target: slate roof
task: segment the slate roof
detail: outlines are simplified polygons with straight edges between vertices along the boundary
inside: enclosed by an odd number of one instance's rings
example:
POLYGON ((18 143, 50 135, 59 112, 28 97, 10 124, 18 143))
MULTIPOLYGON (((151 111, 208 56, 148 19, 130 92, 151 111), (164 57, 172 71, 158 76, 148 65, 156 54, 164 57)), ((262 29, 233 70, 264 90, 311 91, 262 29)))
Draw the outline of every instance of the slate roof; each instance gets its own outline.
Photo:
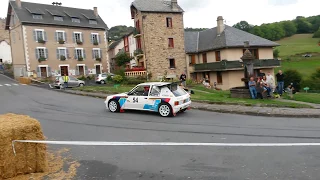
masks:
POLYGON ((225 25, 225 29, 219 36, 217 33, 217 27, 199 32, 185 32, 185 48, 187 53, 193 53, 202 52, 219 49, 233 47, 244 47, 244 41, 249 41, 251 47, 272 47, 279 46, 279 44, 241 30, 225 25))
POLYGON ((9 4, 14 10, 16 13, 20 22, 25 23, 39 24, 54 25, 66 26, 77 27, 82 27, 98 29, 109 29, 105 23, 100 16, 96 17, 93 10, 81 9, 67 7, 59 6, 55 6, 46 4, 42 4, 26 2, 21 2, 22 8, 18 8, 15 1, 10 1, 9 4), (33 19, 32 13, 39 14, 43 14, 43 19, 33 19), (54 20, 54 15, 59 15, 63 17, 63 21, 58 21, 54 20), (72 21, 71 17, 76 17, 80 19, 80 23, 76 23, 72 21), (96 20, 98 24, 89 24, 89 19, 96 20))
POLYGON ((113 49, 123 40, 121 39, 119 40, 114 42, 109 45, 109 49, 113 49))
POLYGON ((172 9, 171 2, 171 0, 135 0, 132 4, 133 7, 142 12, 166 12, 177 13, 181 13, 185 11, 178 5, 177 9, 172 9))

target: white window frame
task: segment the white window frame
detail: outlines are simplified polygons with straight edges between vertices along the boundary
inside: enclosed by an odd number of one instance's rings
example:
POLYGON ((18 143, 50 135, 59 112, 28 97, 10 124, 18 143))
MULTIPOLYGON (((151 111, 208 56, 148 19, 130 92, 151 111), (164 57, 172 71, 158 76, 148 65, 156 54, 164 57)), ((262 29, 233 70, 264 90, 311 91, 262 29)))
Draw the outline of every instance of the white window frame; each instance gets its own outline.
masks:
POLYGON ((58 34, 58 33, 62 33, 63 35, 63 40, 66 41, 65 32, 66 31, 60 30, 56 30, 57 36, 57 43, 59 39, 58 34))
POLYGON ((34 29, 34 30, 36 33, 36 41, 37 43, 39 38, 37 32, 38 31, 42 32, 42 39, 45 40, 44 31, 45 33, 44 29, 34 29))
POLYGON ((96 35, 98 44, 100 44, 101 43, 99 39, 99 33, 91 33, 91 38, 93 43, 94 42, 93 39, 93 35, 96 35))
MULTIPOLYGON (((65 55, 63 55, 67 58, 68 58, 67 55, 67 48, 65 47, 59 47, 56 49, 61 50, 65 50, 65 55)), ((59 52, 59 56, 61 56, 60 51, 59 52)))
MULTIPOLYGON (((101 53, 103 53, 101 52, 101 48, 93 48, 93 51, 95 51, 98 50, 99 51, 99 58, 101 58, 101 53)), ((95 60, 96 58, 94 58, 95 60)), ((94 54, 94 55, 96 55, 94 54)), ((94 56, 94 57, 96 57, 94 56)))
POLYGON ((86 75, 86 67, 85 69, 86 65, 84 64, 77 64, 77 69, 79 72, 78 71, 79 75, 80 75, 79 67, 82 66, 83 68, 83 74, 86 75))
POLYGON ((82 36, 82 32, 73 32, 75 37, 75 42, 77 39, 76 38, 76 34, 80 34, 80 41, 83 42, 82 36))
MULTIPOLYGON (((102 73, 103 67, 101 63, 99 64, 94 64, 94 67, 96 71, 96 66, 100 66, 100 73, 102 73)), ((97 72, 94 73, 97 74, 97 72)))
POLYGON ((71 18, 73 23, 81 23, 81 22, 80 18, 73 18, 75 17, 71 18), (75 22, 75 20, 76 20, 76 21, 75 22))
POLYGON ((38 65, 38 66, 40 69, 40 76, 41 74, 41 68, 45 67, 46 69, 46 73, 48 78, 49 76, 48 67, 50 66, 46 65, 38 65))
MULTIPOLYGON (((82 58, 84 58, 84 48, 75 48, 76 52, 78 51, 76 50, 81 50, 82 58)), ((77 55, 78 55, 78 54, 77 53, 77 55)), ((79 58, 79 57, 78 56, 78 58, 79 58)))
MULTIPOLYGON (((44 47, 36 47, 37 50, 42 49, 44 50, 44 56, 47 60, 49 58, 45 56, 47 56, 46 53, 46 49, 48 48, 44 47)), ((39 52, 38 51, 39 55, 39 59, 41 57, 39 52)))
POLYGON ((63 66, 67 66, 68 68, 68 74, 69 72, 68 77, 70 73, 70 65, 68 64, 59 64, 59 66, 60 76, 64 76, 61 74, 61 67, 63 66))
POLYGON ((62 16, 54 16, 54 17, 54 21, 58 21, 63 22, 64 20, 62 16), (58 18, 60 20, 55 19, 56 18, 58 18), (61 21, 60 19, 61 18, 61 21))

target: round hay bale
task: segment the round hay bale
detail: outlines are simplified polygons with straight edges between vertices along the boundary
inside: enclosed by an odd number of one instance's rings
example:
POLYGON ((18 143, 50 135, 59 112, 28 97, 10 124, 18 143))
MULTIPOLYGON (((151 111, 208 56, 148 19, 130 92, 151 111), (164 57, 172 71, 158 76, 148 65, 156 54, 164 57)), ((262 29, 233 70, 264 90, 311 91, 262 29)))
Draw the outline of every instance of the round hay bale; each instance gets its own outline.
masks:
POLYGON ((46 145, 42 144, 22 143, 15 143, 16 156, 14 155, 12 147, 12 140, 45 140, 40 124, 37 120, 32 118, 28 116, 12 114, 6 114, 4 115, 0 115, 0 179, 12 178, 18 175, 33 173, 38 173, 46 171, 47 165, 46 149, 46 145))

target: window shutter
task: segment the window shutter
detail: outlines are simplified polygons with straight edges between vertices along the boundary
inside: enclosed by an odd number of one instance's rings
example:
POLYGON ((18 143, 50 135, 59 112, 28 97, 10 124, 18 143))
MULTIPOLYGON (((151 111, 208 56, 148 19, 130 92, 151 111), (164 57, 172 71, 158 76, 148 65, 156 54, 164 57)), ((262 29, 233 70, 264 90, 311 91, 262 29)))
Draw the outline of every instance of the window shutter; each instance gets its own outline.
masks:
POLYGON ((95 35, 91 34, 90 38, 91 42, 92 45, 93 43, 93 36, 95 35))
POLYGON ((76 43, 76 40, 75 33, 73 33, 73 43, 76 43))
POLYGON ((83 32, 82 34, 81 32, 81 41, 84 42, 83 32))
POLYGON ((88 68, 89 67, 85 66, 85 73, 86 75, 89 74, 88 68))
POLYGON ((83 52, 83 58, 86 59, 86 53, 84 49, 83 52))
POLYGON ((37 41, 37 35, 35 30, 34 29, 33 34, 34 40, 37 41))
POLYGON ((77 59, 78 59, 77 52, 76 48, 74 51, 74 58, 77 59))
POLYGON ((50 77, 52 76, 51 70, 51 67, 49 67, 47 68, 48 72, 47 74, 49 78, 50 77))
POLYGON ((76 76, 79 76, 80 72, 79 74, 79 66, 76 66, 76 76))
POLYGON ((48 55, 48 49, 45 49, 45 54, 47 60, 49 56, 48 55))
POLYGON ((101 42, 101 37, 98 33, 98 40, 99 44, 103 42, 101 42))
POLYGON ((102 58, 102 50, 100 48, 99 52, 101 60, 102 58))
POLYGON ((41 71, 40 67, 37 67, 37 76, 40 77, 41 77, 41 71))
POLYGON ((67 34, 68 33, 64 32, 64 41, 67 42, 67 34))
POLYGON ((55 40, 58 42, 59 41, 58 36, 58 32, 55 32, 55 40))
POLYGON ((92 48, 92 59, 95 59, 94 55, 95 57, 94 51, 92 48))
POLYGON ((69 55, 69 49, 66 49, 66 58, 67 58, 71 57, 69 55))
POLYGON ((47 41, 47 33, 44 31, 43 30, 44 41, 47 41))
POLYGON ((60 59, 59 49, 56 49, 56 53, 57 59, 60 59))
POLYGON ((40 57, 39 56, 39 52, 37 48, 35 50, 35 54, 37 61, 40 57))

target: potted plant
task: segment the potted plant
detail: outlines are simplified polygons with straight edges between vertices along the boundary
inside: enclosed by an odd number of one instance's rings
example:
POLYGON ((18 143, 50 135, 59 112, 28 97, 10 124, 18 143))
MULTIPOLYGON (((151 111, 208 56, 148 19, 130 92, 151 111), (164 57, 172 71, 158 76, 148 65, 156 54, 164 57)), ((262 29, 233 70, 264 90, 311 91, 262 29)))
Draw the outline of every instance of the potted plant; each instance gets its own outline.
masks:
POLYGON ((44 44, 45 42, 43 38, 38 38, 38 43, 40 43, 44 44))
POLYGON ((100 61, 101 63, 101 58, 98 56, 95 57, 96 61, 100 61))
POLYGON ((83 61, 84 60, 83 57, 79 56, 81 57, 78 57, 78 61, 83 61))
POLYGON ((99 45, 98 41, 96 40, 94 40, 93 45, 99 45))
POLYGON ((60 43, 58 44, 64 44, 65 42, 61 37, 58 42, 60 43))
POLYGON ((43 61, 47 60, 46 59, 46 58, 42 56, 37 60, 41 63, 43 61))
POLYGON ((61 61, 65 61, 66 59, 67 58, 63 55, 61 55, 60 58, 61 61))
POLYGON ((78 40, 75 42, 79 45, 82 45, 84 43, 82 41, 78 40))

